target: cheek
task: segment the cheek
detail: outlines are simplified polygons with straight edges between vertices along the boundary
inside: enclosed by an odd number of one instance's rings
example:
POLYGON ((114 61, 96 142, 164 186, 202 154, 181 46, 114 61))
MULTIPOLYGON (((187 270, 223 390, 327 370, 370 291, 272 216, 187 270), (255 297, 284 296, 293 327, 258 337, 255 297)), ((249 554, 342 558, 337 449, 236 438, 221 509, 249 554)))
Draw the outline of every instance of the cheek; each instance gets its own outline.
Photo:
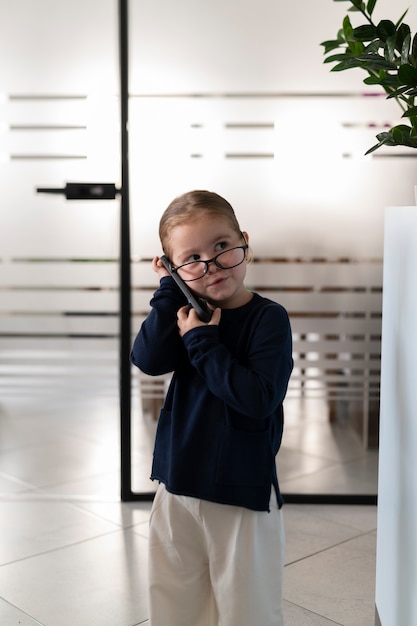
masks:
POLYGON ((246 273, 246 262, 243 263, 232 270, 234 279, 242 281, 245 279, 246 273))
POLYGON ((190 283, 186 283, 188 288, 194 293, 200 296, 205 297, 204 286, 204 284, 197 280, 198 281, 193 281, 190 283))

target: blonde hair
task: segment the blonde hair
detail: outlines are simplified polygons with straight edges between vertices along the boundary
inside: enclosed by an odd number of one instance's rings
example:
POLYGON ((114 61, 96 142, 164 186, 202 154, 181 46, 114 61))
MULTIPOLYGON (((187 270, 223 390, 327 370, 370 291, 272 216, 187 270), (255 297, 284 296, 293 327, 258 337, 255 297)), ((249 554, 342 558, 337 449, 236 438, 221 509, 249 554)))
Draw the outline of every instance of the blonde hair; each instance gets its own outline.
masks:
POLYGON ((215 216, 225 218, 236 233, 241 236, 242 232, 234 211, 230 203, 221 196, 216 193, 204 190, 195 190, 186 193, 176 198, 172 201, 164 212, 160 220, 159 229, 159 235, 164 253, 170 256, 169 244, 170 236, 170 232, 173 228, 197 219, 203 215, 215 216))

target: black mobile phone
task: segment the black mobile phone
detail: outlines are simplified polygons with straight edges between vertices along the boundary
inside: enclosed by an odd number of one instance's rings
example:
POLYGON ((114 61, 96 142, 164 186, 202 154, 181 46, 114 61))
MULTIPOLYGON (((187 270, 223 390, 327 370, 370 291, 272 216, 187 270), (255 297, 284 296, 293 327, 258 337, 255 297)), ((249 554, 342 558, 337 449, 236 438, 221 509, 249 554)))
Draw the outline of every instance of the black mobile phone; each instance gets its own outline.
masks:
POLYGON ((212 311, 204 299, 193 294, 184 281, 179 277, 177 273, 172 271, 171 263, 167 257, 163 254, 160 258, 164 266, 168 271, 178 286, 186 297, 188 302, 196 311, 200 319, 204 322, 209 322, 212 316, 212 311))

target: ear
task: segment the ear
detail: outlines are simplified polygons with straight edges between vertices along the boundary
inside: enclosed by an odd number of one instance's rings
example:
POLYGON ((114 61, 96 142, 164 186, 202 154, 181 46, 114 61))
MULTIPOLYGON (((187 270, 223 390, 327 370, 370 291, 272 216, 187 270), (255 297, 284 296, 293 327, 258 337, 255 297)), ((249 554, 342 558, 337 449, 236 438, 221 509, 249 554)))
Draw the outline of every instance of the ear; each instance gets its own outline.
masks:
POLYGON ((244 238, 247 245, 249 246, 245 254, 246 261, 247 263, 251 263, 253 260, 253 252, 250 246, 249 245, 249 236, 247 232, 243 230, 242 234, 243 238, 244 238))

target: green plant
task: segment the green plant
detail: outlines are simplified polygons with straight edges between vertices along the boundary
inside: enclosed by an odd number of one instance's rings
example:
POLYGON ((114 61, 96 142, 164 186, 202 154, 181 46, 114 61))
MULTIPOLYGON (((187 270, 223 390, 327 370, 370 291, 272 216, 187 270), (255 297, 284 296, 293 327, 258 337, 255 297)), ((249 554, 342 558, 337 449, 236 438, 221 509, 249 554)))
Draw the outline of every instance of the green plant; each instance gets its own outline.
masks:
POLYGON ((413 37, 409 26, 403 22, 407 10, 396 23, 386 19, 374 24, 373 13, 378 0, 333 0, 337 2, 349 2, 352 6, 348 9, 348 13, 361 13, 366 20, 365 24, 353 28, 349 14, 344 17, 342 27, 339 31, 336 39, 323 42, 325 58, 324 63, 337 62, 331 71, 342 71, 353 68, 361 68, 368 74, 363 82, 367 85, 380 85, 386 93, 388 99, 395 99, 401 108, 402 116, 410 123, 397 125, 377 135, 378 143, 369 149, 366 155, 383 146, 404 146, 417 148, 417 107, 414 102, 417 95, 417 34, 413 37))

